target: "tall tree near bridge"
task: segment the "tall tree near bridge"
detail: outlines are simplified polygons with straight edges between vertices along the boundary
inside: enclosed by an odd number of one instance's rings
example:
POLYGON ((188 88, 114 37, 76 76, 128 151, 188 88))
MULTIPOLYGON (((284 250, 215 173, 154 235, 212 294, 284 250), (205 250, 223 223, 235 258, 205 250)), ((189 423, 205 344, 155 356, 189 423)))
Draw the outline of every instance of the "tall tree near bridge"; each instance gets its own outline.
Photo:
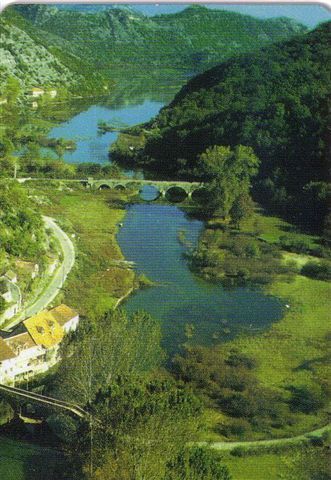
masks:
POLYGON ((209 199, 208 208, 211 213, 220 215, 227 217, 230 213, 235 201, 241 195, 249 195, 251 184, 251 180, 258 172, 260 162, 254 153, 252 148, 240 145, 231 150, 231 147, 219 146, 215 145, 200 155, 199 161, 204 177, 208 184, 209 199))

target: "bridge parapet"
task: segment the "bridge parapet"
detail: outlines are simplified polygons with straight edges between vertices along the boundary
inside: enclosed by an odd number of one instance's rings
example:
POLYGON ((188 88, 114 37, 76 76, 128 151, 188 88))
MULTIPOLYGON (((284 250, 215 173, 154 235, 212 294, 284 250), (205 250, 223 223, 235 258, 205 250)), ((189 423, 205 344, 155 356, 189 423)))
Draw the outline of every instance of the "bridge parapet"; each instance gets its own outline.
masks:
POLYGON ((171 188, 179 188, 183 190, 190 197, 194 191, 203 187, 205 183, 197 182, 173 181, 143 180, 145 179, 87 179, 86 184, 91 188, 95 190, 104 189, 102 188, 116 189, 133 187, 137 187, 139 189, 145 186, 152 186, 156 188, 160 193, 163 197, 171 188))

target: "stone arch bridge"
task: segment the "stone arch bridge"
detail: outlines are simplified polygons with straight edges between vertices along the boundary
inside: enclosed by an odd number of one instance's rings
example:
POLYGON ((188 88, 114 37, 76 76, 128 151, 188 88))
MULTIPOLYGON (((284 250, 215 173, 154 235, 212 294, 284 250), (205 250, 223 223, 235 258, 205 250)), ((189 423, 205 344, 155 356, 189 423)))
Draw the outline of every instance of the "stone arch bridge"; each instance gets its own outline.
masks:
POLYGON ((204 188, 204 184, 200 182, 170 181, 149 180, 141 179, 93 179, 89 178, 88 180, 82 181, 86 187, 97 190, 105 189, 109 188, 110 189, 124 190, 129 189, 137 189, 141 190, 144 186, 151 186, 157 188, 160 197, 164 197, 174 189, 178 192, 182 191, 189 198, 191 198, 193 193, 204 188))
MULTIPOLYGON (((168 180, 151 180, 127 178, 121 179, 95 179, 91 177, 83 179, 56 179, 30 177, 28 178, 19 178, 16 180, 20 183, 24 183, 32 181, 45 182, 61 182, 70 184, 71 183, 79 183, 93 190, 111 189, 124 190, 137 190, 141 191, 144 186, 151 186, 156 188, 159 194, 156 198, 164 198, 173 191, 182 195, 183 197, 182 201, 186 198, 193 199, 196 192, 205 192, 205 184, 201 182, 191 182, 175 180, 172 181, 168 180)), ((171 201, 171 197, 167 199, 171 201)))

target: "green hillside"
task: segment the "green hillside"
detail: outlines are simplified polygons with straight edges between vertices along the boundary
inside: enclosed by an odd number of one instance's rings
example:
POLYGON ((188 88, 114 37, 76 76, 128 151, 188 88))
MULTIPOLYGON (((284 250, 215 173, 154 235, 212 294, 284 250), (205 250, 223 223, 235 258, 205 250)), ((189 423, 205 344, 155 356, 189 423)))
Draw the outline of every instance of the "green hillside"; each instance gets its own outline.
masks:
POLYGON ((235 54, 255 49, 265 44, 287 38, 296 33, 304 31, 305 27, 288 19, 262 20, 239 14, 224 11, 212 10, 199 6, 192 6, 177 14, 148 17, 129 8, 111 8, 95 13, 58 9, 54 6, 36 5, 14 7, 39 29, 40 38, 86 59, 102 68, 111 68, 115 66, 144 64, 148 66, 173 67, 184 69, 202 70, 208 66, 214 65, 235 54))
MULTIPOLYGON (((330 23, 325 23, 314 31, 286 42, 266 47, 259 52, 230 60, 194 78, 185 85, 169 106, 163 109, 149 125, 146 132, 147 143, 138 161, 161 172, 201 178, 198 163, 198 155, 211 145, 228 145, 232 147, 240 144, 250 146, 261 160, 260 174, 255 185, 256 198, 281 213, 289 212, 294 219, 313 226, 321 225, 321 217, 325 217, 327 188, 324 182, 327 177, 328 137, 327 125, 328 119, 328 99, 330 80, 330 23)), ((116 145, 113 149, 116 156, 116 145)))
POLYGON ((60 46, 53 45, 51 35, 44 39, 39 35, 39 30, 12 9, 7 9, 5 13, 0 16, 1 49, 0 84, 0 92, 4 94, 6 82, 10 76, 18 80, 21 88, 25 92, 34 87, 61 87, 71 91, 85 91, 94 88, 102 83, 100 75, 95 74, 95 69, 79 56, 71 53, 64 43, 60 46))

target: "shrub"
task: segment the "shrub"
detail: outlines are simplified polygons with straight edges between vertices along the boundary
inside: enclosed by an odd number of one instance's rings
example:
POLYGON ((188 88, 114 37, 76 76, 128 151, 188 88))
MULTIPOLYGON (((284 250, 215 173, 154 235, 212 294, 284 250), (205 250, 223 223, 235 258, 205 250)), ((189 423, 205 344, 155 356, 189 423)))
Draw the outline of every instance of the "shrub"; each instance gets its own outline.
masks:
POLYGON ((308 436, 310 444, 314 446, 323 446, 324 444, 323 438, 318 436, 315 436, 311 435, 313 436, 308 436))
POLYGON ((317 262, 313 261, 309 261, 311 262, 308 262, 303 266, 301 270, 301 274, 309 277, 321 280, 331 280, 331 263, 326 261, 317 262))
POLYGON ((231 455, 238 457, 243 457, 247 454, 247 450, 243 447, 237 447, 231 451, 231 455))
POLYGON ((305 239, 294 239, 284 235, 279 238, 279 241, 280 247, 286 250, 297 253, 309 253, 311 249, 309 241, 305 239))
POLYGON ((293 386, 289 388, 292 395, 289 402, 290 407, 293 412, 301 412, 307 414, 314 413, 318 411, 318 409, 322 407, 324 402, 321 394, 305 387, 295 387, 293 386))
POLYGON ((236 418, 231 420, 231 423, 225 425, 221 424, 220 423, 217 427, 218 432, 227 437, 233 437, 231 436, 240 437, 247 437, 247 436, 251 431, 251 426, 249 422, 247 420, 243 419, 236 418))

